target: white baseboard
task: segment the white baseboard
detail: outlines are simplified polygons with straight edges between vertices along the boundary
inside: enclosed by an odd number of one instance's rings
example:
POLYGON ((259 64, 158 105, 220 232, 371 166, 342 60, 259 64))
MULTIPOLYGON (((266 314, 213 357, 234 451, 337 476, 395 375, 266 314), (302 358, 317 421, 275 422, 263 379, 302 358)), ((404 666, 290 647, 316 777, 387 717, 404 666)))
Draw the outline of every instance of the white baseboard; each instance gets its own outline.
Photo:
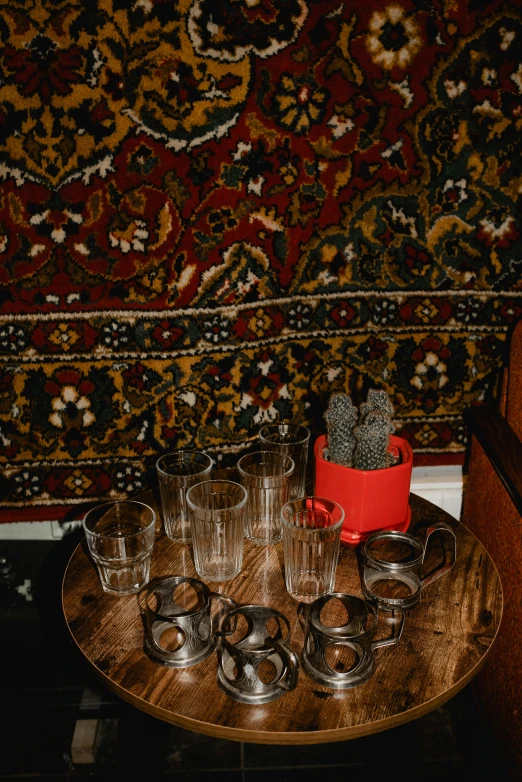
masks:
POLYGON ((68 522, 62 522, 55 520, 48 521, 20 522, 4 523, 0 524, 0 540, 57 540, 62 538, 82 523, 78 521, 68 522))
POLYGON ((424 498, 443 509, 455 518, 460 519, 463 489, 463 470, 461 465, 441 465, 438 466, 414 467, 412 473, 411 492, 424 498))

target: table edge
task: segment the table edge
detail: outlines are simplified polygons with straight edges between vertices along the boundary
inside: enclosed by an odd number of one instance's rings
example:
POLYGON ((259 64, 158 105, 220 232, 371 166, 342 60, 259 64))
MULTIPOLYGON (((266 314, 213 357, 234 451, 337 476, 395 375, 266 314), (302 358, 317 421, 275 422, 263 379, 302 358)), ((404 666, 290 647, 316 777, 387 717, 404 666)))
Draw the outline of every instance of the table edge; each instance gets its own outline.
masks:
POLYGON ((283 732, 254 731, 197 721, 157 707, 152 707, 148 702, 133 695, 116 684, 85 657, 96 673, 109 689, 124 701, 153 717, 181 728, 216 738, 248 743, 261 744, 296 745, 319 744, 350 740, 384 731, 416 719, 442 705, 467 685, 481 669, 489 654, 489 648, 478 664, 450 689, 441 695, 416 707, 376 722, 336 729, 301 732, 283 732))

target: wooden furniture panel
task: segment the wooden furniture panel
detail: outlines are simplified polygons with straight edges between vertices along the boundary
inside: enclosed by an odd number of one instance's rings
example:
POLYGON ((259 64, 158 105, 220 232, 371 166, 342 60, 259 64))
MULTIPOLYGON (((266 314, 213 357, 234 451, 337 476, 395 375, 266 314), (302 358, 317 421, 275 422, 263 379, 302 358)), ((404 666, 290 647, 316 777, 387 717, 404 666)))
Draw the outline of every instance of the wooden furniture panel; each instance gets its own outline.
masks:
MULTIPOLYGON (((522 511, 522 443, 508 423, 497 411, 487 408, 478 408, 468 411, 467 420, 472 436, 471 453, 463 502, 462 520, 477 536, 487 548, 499 571, 504 591, 504 614, 493 654, 476 680, 476 687, 492 729, 499 743, 503 747, 513 780, 522 780, 522 511)), ((508 396, 508 409, 519 411, 516 405, 509 405, 509 393, 514 394, 513 375, 509 369, 508 396)), ((522 400, 522 385, 519 395, 522 400)))

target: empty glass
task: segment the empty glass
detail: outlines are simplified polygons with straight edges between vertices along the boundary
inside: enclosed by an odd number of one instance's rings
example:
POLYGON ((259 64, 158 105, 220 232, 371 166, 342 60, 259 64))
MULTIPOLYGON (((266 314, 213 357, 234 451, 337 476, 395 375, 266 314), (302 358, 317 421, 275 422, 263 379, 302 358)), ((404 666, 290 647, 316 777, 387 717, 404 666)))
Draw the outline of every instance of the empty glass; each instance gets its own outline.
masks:
POLYGON ((344 511, 338 503, 325 498, 311 496, 290 501, 284 505, 281 512, 283 525, 285 581, 288 592, 297 600, 308 603, 323 595, 334 591, 335 575, 339 554, 341 530, 344 518, 344 511))
POLYGON ((103 591, 117 595, 125 595, 137 592, 149 581, 151 555, 154 542, 156 516, 153 510, 144 503, 126 500, 102 504, 89 511, 82 520, 89 551, 96 565, 103 591))
POLYGON ((247 510, 245 516, 245 533, 247 538, 257 544, 265 545, 274 543, 282 539, 281 507, 289 500, 289 484, 294 467, 294 462, 290 457, 278 452, 261 451, 245 455, 239 459, 237 466, 242 484, 248 492, 247 510))
POLYGON ((306 492, 305 488, 310 432, 306 426, 298 424, 286 423, 276 423, 263 426, 258 434, 262 449, 280 452, 292 458, 294 462, 294 470, 290 480, 289 499, 296 499, 304 496, 306 492))
POLYGON ((244 523, 244 514, 247 501, 247 490, 236 482, 221 480, 211 480, 196 484, 187 490, 186 499, 192 526, 192 537, 195 567, 199 576, 206 581, 223 581, 233 579, 241 570, 243 557, 244 523))
POLYGON ((164 455, 158 459, 156 466, 161 498, 163 522, 166 535, 173 541, 188 543, 191 539, 191 527, 186 505, 186 492, 189 487, 206 479, 211 471, 213 462, 210 456, 203 452, 178 450, 164 455))

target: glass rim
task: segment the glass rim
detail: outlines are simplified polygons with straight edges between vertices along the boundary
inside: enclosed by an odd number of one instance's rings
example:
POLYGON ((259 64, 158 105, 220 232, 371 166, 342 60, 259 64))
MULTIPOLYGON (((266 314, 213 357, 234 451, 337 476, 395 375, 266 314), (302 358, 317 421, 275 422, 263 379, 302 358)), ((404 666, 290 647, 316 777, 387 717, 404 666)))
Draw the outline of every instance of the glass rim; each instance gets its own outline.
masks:
MULTIPOLYGON (((308 529, 311 531, 327 530, 334 531, 341 528, 344 522, 345 514, 343 507, 337 501, 325 497, 314 495, 308 495, 290 500, 283 505, 281 509, 281 517, 283 525, 288 529, 308 529), (291 506, 307 500, 311 500, 320 503, 327 503, 332 507, 332 511, 337 509, 340 513, 340 518, 326 527, 299 527, 290 521, 285 515, 285 511, 291 506)), ((313 510, 313 507, 308 509, 305 505, 302 510, 313 510)), ((323 512, 329 512, 327 508, 322 508, 323 512)))
POLYGON ((248 492, 241 484, 234 481, 215 479, 210 479, 205 481, 201 481, 191 486, 186 492, 185 497, 187 504, 192 511, 200 510, 205 511, 214 510, 215 513, 220 514, 234 510, 238 510, 246 506, 248 498, 248 492), (242 498, 235 504, 229 507, 218 509, 206 508, 200 505, 195 504, 190 495, 199 487, 206 484, 215 484, 232 486, 236 489, 239 488, 243 494, 242 498))
POLYGON ((151 521, 144 527, 138 531, 131 533, 125 537, 132 538, 141 535, 149 530, 151 526, 155 526, 156 520, 156 512, 148 504, 135 500, 116 500, 100 504, 88 510, 82 520, 82 525, 85 533, 93 537, 102 538, 108 538, 112 537, 103 533, 97 532, 91 529, 87 526, 89 516, 96 511, 99 511, 104 508, 108 509, 117 505, 129 504, 134 506, 138 505, 148 510, 152 515, 151 521))
POLYGON ((201 472, 191 474, 193 475, 202 475, 211 471, 214 461, 205 451, 201 451, 194 449, 181 449, 173 451, 164 454, 157 459, 155 466, 157 471, 164 476, 171 476, 172 474, 164 469, 164 467, 160 465, 160 462, 168 457, 178 455, 195 455, 202 456, 209 460, 207 467, 202 468, 201 472))
POLYGON ((265 478, 274 479, 278 478, 283 479, 290 476, 295 468, 295 461, 288 455, 278 451, 272 451, 264 449, 245 454, 239 459, 236 466, 241 475, 250 478, 265 478), (287 469, 283 468, 283 472, 267 476, 260 476, 246 470, 241 464, 242 460, 261 454, 270 454, 275 456, 283 462, 285 460, 291 462, 287 469))
POLYGON ((278 443, 278 444, 290 446, 297 446, 306 444, 310 440, 311 432, 307 426, 303 424, 297 424, 281 422, 276 422, 269 424, 265 424, 259 431, 259 440, 273 444, 275 441, 268 440, 264 433, 270 430, 285 428, 290 432, 290 430, 297 430, 301 429, 304 430, 304 434, 300 437, 292 441, 288 442, 278 443))

